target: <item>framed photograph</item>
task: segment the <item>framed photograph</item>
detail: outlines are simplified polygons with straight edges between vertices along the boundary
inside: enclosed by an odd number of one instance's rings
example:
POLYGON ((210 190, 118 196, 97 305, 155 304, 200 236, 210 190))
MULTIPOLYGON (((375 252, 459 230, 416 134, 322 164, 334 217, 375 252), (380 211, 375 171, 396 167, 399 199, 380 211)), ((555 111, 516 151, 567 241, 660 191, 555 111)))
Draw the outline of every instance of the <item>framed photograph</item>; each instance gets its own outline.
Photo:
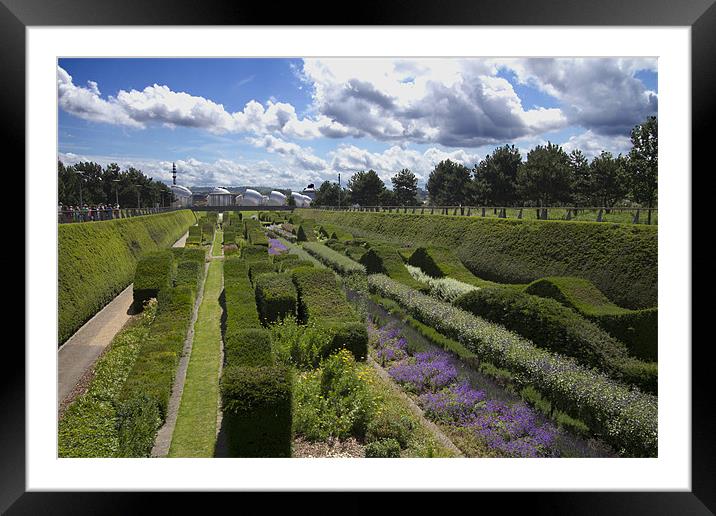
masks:
POLYGON ((395 3, 321 21, 300 6, 247 6, 157 2, 135 9, 121 2, 3 0, 0 11, 7 148, 25 149, 26 341, 5 378, 1 509, 11 514, 129 511, 139 502, 127 492, 382 491, 459 491, 518 497, 537 513, 600 513, 709 514, 716 510, 712 413, 705 346, 692 346, 692 169, 711 147, 705 141, 713 110, 716 10, 712 2, 507 2, 395 3))

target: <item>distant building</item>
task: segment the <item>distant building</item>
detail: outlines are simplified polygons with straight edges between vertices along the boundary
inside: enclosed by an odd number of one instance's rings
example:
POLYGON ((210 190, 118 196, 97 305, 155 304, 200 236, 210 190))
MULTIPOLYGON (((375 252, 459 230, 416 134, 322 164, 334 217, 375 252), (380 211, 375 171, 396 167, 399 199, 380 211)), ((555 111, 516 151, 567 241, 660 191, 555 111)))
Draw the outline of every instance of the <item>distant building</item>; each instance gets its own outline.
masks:
MULTIPOLYGON (((257 191, 252 189, 247 189, 243 195, 242 199, 240 201, 240 205, 245 206, 259 206, 262 204, 264 196, 257 191)), ((239 202, 238 195, 237 197, 237 202, 239 202)))
POLYGON ((229 206, 233 205, 234 201, 234 195, 230 193, 226 188, 216 187, 208 194, 207 199, 208 206, 229 206))
POLYGON ((316 191, 314 185, 315 184, 309 184, 306 188, 305 187, 301 193, 301 194, 308 197, 313 201, 315 200, 316 196, 316 191))
POLYGON ((286 195, 281 192, 273 190, 275 191, 271 191, 266 205, 271 206, 284 206, 287 201, 286 195))
POLYGON ((171 190, 175 199, 172 203, 172 207, 179 207, 184 208, 189 207, 193 204, 192 199, 193 194, 189 188, 176 184, 177 173, 175 163, 173 163, 172 168, 173 183, 171 187, 171 190))
POLYGON ((313 200, 309 196, 296 192, 291 192, 291 195, 295 201, 296 207, 301 208, 309 207, 313 200))

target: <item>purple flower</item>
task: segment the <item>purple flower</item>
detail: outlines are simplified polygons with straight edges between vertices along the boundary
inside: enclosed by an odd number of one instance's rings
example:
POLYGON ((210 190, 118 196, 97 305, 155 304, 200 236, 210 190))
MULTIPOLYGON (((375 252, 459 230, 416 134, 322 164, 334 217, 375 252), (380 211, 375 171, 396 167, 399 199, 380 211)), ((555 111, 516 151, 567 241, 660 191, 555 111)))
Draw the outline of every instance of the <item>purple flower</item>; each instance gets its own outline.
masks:
POLYGON ((457 378, 457 370, 450 356, 445 353, 434 351, 417 353, 412 357, 402 360, 391 367, 388 371, 391 376, 396 382, 404 384, 408 389, 418 393, 440 389, 454 382, 457 378))

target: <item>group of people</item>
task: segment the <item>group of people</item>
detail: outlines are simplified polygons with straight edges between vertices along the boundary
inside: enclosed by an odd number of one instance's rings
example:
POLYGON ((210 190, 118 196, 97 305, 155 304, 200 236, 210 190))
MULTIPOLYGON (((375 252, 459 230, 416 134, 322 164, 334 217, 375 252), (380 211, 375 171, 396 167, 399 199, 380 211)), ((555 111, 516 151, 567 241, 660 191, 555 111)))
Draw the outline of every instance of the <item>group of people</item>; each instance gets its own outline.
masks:
POLYGON ((85 203, 83 206, 63 206, 61 202, 58 206, 58 222, 62 223, 75 222, 84 222, 106 220, 110 220, 116 218, 120 218, 120 207, 118 204, 112 205, 111 204, 89 205, 85 203))

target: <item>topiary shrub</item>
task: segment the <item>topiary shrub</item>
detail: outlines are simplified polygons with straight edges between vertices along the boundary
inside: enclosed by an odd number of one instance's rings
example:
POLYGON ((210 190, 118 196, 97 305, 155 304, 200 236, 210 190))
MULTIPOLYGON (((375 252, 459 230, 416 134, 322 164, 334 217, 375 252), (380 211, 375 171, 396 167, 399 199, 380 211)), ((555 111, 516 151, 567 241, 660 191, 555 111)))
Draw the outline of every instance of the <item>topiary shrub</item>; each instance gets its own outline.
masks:
POLYGON ((227 336, 225 340, 224 355, 226 367, 234 365, 248 367, 271 366, 274 362, 270 334, 266 329, 254 328, 256 329, 245 329, 239 330, 227 336))
POLYGON ((299 225, 296 233, 297 241, 302 242, 308 241, 306 233, 302 225, 299 225))
POLYGON ((400 458, 400 443, 395 439, 389 438, 368 443, 365 448, 365 458, 400 458))
POLYGON ((262 274, 255 279, 256 298, 261 320, 265 326, 289 316, 295 317, 297 312, 297 295, 295 287, 289 274, 281 273, 269 273, 262 274))
POLYGON ((268 273, 272 273, 276 270, 273 264, 269 262, 264 258, 264 261, 258 261, 250 262, 249 267, 248 265, 249 278, 253 285, 256 285, 257 277, 262 274, 268 273))
POLYGON ((365 324, 361 322, 346 322, 331 320, 326 320, 317 324, 331 333, 332 337, 326 349, 322 350, 322 356, 327 357, 339 350, 344 349, 350 351, 355 359, 361 361, 366 359, 368 352, 368 334, 365 324))
POLYGON ((162 417, 157 403, 152 397, 142 394, 138 394, 120 404, 117 413, 117 423, 119 440, 118 457, 148 457, 153 447, 156 434, 162 422, 162 417))
POLYGON ((174 286, 181 286, 185 285, 190 287, 196 291, 199 287, 203 273, 204 266, 203 261, 201 264, 195 261, 182 261, 177 265, 177 269, 174 281, 174 286))
POLYGON ((482 288, 463 295, 454 302, 455 306, 501 325, 531 340, 539 347, 577 358, 584 365, 596 367, 613 377, 636 385, 649 392, 655 392, 657 387, 657 373, 655 365, 646 364, 629 356, 626 347, 595 324, 587 320, 571 309, 552 299, 543 298, 512 290, 495 288, 482 288))
POLYGON ((163 250, 150 253, 139 260, 134 277, 133 294, 134 301, 137 306, 141 306, 143 302, 158 295, 160 290, 168 288, 172 286, 173 276, 173 255, 171 251, 167 250, 163 250))
POLYGON ((364 265, 368 274, 386 273, 382 260, 378 253, 375 249, 370 249, 362 255, 359 262, 364 265))
POLYGON ((233 457, 290 457, 292 441, 292 378, 291 371, 288 367, 277 365, 266 367, 251 367, 231 366, 224 369, 220 385, 223 414, 223 421, 227 434, 229 455, 233 457))

